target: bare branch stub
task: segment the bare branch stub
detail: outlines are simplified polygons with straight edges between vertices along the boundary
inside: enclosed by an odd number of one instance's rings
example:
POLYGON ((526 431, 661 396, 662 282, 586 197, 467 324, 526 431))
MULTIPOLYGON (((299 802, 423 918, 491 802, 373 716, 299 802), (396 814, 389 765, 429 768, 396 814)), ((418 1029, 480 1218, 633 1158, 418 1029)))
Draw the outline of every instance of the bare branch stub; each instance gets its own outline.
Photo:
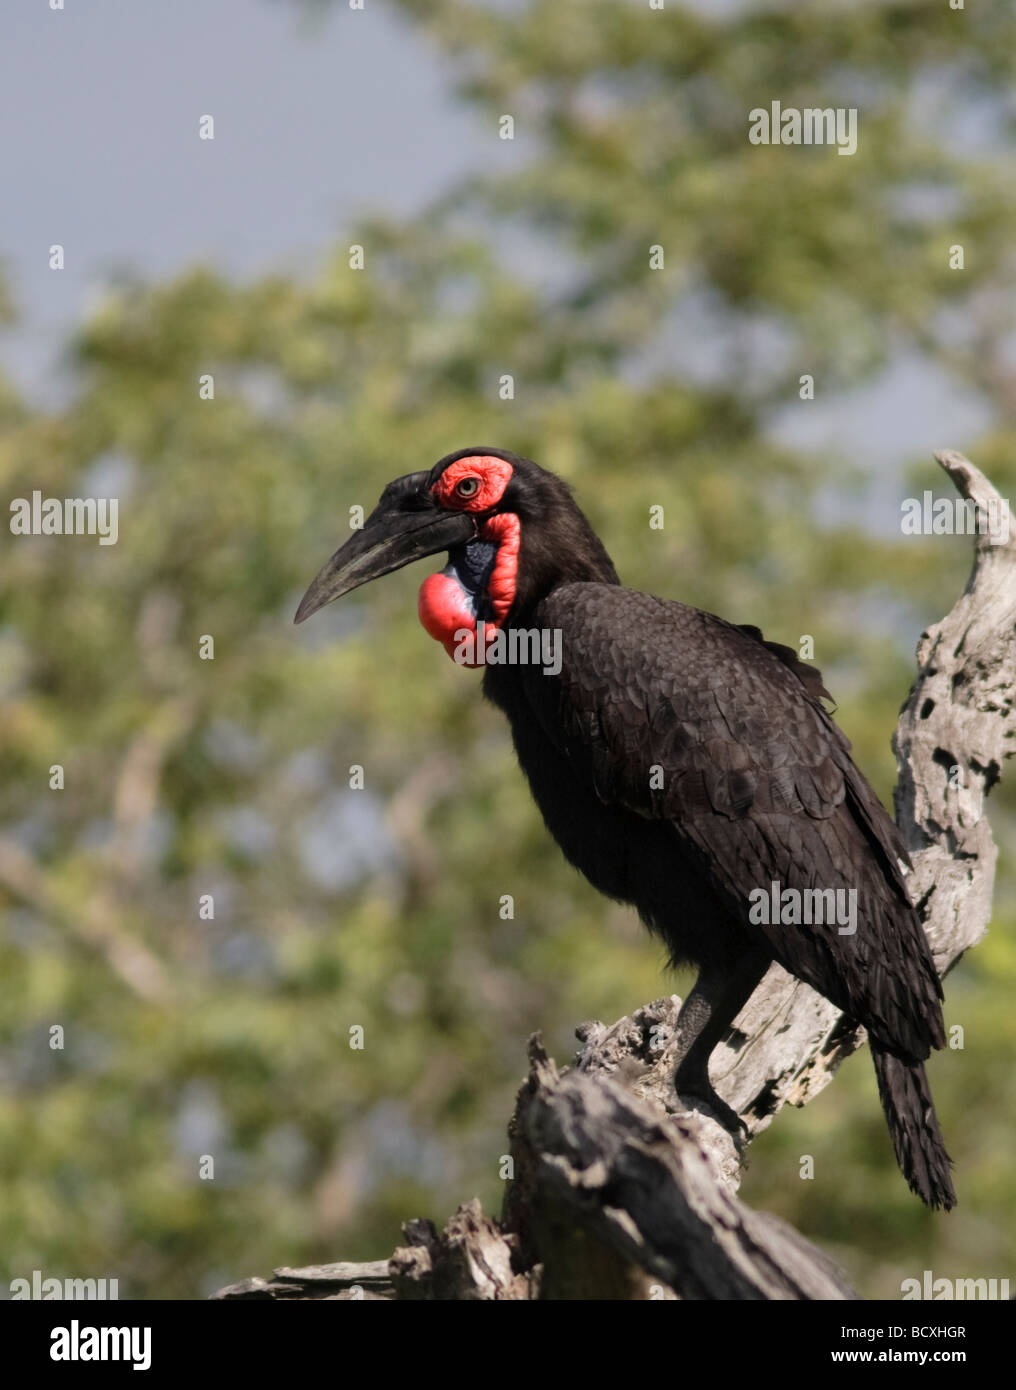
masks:
POLYGON ((976 536, 973 570, 964 593, 948 616, 922 635, 918 648, 918 676, 901 714, 894 743, 899 771, 895 800, 897 822, 914 861, 912 897, 921 904, 939 971, 944 974, 964 951, 982 938, 990 920, 996 853, 989 823, 983 812, 985 799, 1001 776, 1003 760, 1013 751, 1016 680, 1016 526, 1008 505, 982 473, 961 454, 944 450, 935 457, 990 528, 976 536))

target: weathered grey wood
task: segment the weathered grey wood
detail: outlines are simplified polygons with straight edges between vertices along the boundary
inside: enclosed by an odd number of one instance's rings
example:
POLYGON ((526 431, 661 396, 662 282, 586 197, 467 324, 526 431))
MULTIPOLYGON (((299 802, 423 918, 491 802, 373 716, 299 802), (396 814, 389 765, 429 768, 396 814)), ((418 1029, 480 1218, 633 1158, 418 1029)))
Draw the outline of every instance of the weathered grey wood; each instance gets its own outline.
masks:
POLYGON ((990 482, 961 454, 947 451, 935 455, 960 492, 986 516, 992 506, 1008 527, 1009 544, 995 544, 990 534, 977 535, 973 568, 967 587, 951 613, 921 636, 917 654, 919 673, 900 718, 894 743, 899 773, 895 796, 896 818, 915 865, 911 892, 917 902, 926 900, 925 921, 940 972, 944 974, 964 950, 982 938, 990 920, 996 853, 989 822, 983 815, 985 799, 1000 778, 1003 760, 1012 753, 1016 736, 1016 521, 990 482))
POLYGON ((530 1298, 532 1286, 530 1276, 513 1271, 514 1237, 503 1232, 497 1223, 484 1216, 479 1201, 474 1199, 459 1208, 440 1235, 431 1222, 407 1222, 403 1228, 409 1245, 395 1251, 389 1264, 397 1298, 414 1300, 515 1301, 530 1298))
POLYGON ((213 1299, 363 1299, 391 1298, 393 1289, 388 1260, 361 1263, 340 1262, 323 1265, 295 1268, 283 1267, 276 1269, 271 1280, 256 1277, 228 1286, 212 1295, 213 1299))
MULTIPOLYGON (((475 1200, 459 1208, 442 1234, 428 1221, 405 1224, 406 1244, 387 1262, 277 1271, 273 1281, 249 1280, 219 1292, 219 1298, 348 1296, 354 1270, 376 1272, 355 1280, 364 1297, 482 1300, 565 1298, 845 1299, 858 1297, 828 1258, 778 1219, 752 1210, 736 1199, 745 1145, 788 1104, 803 1106, 830 1082, 840 1062, 863 1043, 865 1036, 816 993, 773 966, 712 1058, 711 1074, 718 1093, 742 1118, 744 1131, 737 1141, 705 1110, 684 1111, 672 1090, 673 1028, 681 1002, 675 995, 655 1001, 608 1027, 594 1020, 577 1029, 581 1045, 573 1067, 561 1072, 532 1039, 529 1072, 509 1128, 515 1169, 499 1223, 485 1216, 475 1200)), ((900 777, 895 796, 897 822, 914 863, 909 880, 942 975, 985 934, 990 916, 996 851, 982 807, 1016 738, 1016 522, 988 480, 962 454, 943 452, 935 456, 963 496, 1008 526, 1008 539, 978 534, 971 580, 951 613, 919 639, 917 676, 893 737, 900 777)))
POLYGON ((560 1073, 534 1039, 529 1080, 521 1093, 514 1123, 515 1178, 504 1213, 505 1224, 520 1231, 520 1254, 527 1267, 542 1266, 542 1297, 580 1299, 597 1297, 797 1300, 857 1298, 843 1274, 824 1255, 779 1219, 746 1207, 717 1178, 693 1116, 671 1116, 639 1099, 620 1082, 576 1068, 560 1073))

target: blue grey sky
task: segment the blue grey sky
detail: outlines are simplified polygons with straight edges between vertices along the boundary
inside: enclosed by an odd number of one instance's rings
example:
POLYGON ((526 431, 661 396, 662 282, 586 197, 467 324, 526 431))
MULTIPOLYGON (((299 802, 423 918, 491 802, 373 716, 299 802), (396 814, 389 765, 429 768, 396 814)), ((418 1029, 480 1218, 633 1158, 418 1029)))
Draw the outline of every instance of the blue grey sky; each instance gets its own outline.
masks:
MULTIPOLYGON (((355 12, 340 0, 311 22, 301 4, 260 0, 66 0, 64 11, 50 11, 49 0, 9 0, 0 19, 0 185, 4 192, 0 253, 23 321, 0 339, 0 364, 31 399, 58 401, 69 386, 59 368, 59 351, 74 325, 95 306, 110 275, 123 268, 158 279, 201 261, 243 278, 273 269, 304 270, 342 233, 352 216, 367 207, 405 213, 418 209, 462 174, 489 166, 493 148, 511 158, 525 157, 523 143, 508 151, 452 93, 450 72, 426 42, 378 0, 355 12), (57 241, 65 246, 66 270, 49 270, 48 247, 57 241), (198 120, 206 113, 215 116, 215 141, 198 140, 198 120)), ((880 487, 894 487, 893 475, 904 460, 945 445, 967 448, 986 418, 977 404, 910 359, 852 398, 789 408, 774 426, 779 436, 796 445, 860 454, 881 470, 880 487)))
POLYGON ((21 387, 44 400, 54 391, 53 356, 71 326, 92 308, 110 271, 125 268, 162 278, 200 260, 244 277, 273 268, 299 269, 326 248, 357 210, 376 206, 404 214, 425 204, 440 188, 489 157, 491 142, 471 112, 453 102, 447 73, 426 43, 377 2, 361 12, 340 4, 310 23, 299 5, 246 0, 67 0, 65 11, 50 11, 47 0, 20 0, 0 17, 0 186, 4 191, 0 254, 25 322, 2 346, 2 364, 21 387), (66 270, 49 270, 48 247, 57 241, 66 247, 66 270), (215 141, 198 139, 198 119, 207 112, 215 117, 215 141))

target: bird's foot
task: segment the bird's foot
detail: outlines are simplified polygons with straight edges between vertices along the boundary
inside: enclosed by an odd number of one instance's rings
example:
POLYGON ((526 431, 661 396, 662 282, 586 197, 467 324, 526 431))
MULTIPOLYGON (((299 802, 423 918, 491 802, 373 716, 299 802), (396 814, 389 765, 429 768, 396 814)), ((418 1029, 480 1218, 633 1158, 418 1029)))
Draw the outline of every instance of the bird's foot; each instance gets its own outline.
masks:
POLYGON ((676 1098, 679 1105, 687 1109, 705 1110, 729 1132, 739 1148, 750 1140, 750 1131, 741 1116, 717 1094, 708 1078, 697 1073, 685 1075, 679 1070, 674 1079, 676 1098))

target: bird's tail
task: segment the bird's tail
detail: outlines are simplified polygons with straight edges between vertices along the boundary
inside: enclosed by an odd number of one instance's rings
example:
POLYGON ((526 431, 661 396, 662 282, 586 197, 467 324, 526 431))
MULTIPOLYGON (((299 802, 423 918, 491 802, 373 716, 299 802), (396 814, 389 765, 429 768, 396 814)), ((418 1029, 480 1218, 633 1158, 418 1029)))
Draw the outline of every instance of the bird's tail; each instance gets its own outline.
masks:
POLYGON ((951 1164, 938 1123, 923 1063, 908 1063, 873 1045, 871 1049, 878 1083, 879 1094, 890 1132, 898 1164, 913 1191, 930 1207, 948 1210, 957 1204, 950 1173, 951 1164))

